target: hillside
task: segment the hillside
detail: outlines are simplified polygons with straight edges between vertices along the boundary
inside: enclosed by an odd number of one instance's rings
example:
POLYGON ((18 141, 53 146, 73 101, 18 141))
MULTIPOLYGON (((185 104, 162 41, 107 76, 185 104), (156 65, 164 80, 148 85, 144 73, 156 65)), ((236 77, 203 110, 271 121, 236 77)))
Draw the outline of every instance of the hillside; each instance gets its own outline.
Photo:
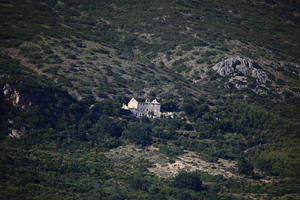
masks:
POLYGON ((13 57, 21 60, 22 64, 41 74, 45 74, 69 89, 74 96, 79 97, 92 94, 97 97, 105 96, 113 94, 130 94, 141 95, 153 92, 159 94, 179 93, 181 97, 183 92, 195 94, 202 93, 191 87, 199 88, 202 82, 207 83, 208 80, 204 80, 212 66, 222 60, 234 56, 249 57, 255 60, 268 63, 266 70, 270 70, 275 77, 282 79, 281 74, 290 73, 289 66, 299 62, 298 54, 299 50, 299 19, 298 15, 299 5, 296 0, 282 3, 276 1, 272 3, 255 1, 232 1, 225 3, 221 1, 193 1, 189 2, 181 1, 165 1, 143 2, 119 1, 115 2, 107 1, 96 2, 58 1, 2 1, 1 6, 1 24, 2 50, 13 57), (177 82, 176 88, 172 83, 177 82), (288 63, 277 64, 284 61, 288 63), (194 85, 190 82, 199 83, 194 85))
POLYGON ((277 0, 201 0, 186 1, 182 0, 145 1, 127 0, 110 1, 70 0, 1 0, 0 5, 0 139, 0 179, 0 199, 216 199, 300 199, 300 148, 299 144, 300 116, 300 2, 296 0, 281 1, 277 0), (166 111, 179 111, 175 119, 158 119, 136 118, 121 110, 122 103, 126 103, 131 97, 157 99, 166 111))

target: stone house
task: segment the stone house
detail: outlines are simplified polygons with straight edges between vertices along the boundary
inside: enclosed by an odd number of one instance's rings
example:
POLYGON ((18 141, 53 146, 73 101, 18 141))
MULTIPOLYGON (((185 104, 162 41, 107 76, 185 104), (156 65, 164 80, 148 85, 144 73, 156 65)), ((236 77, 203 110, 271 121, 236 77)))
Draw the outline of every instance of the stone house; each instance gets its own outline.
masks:
POLYGON ((131 111, 134 116, 139 117, 145 116, 151 118, 160 118, 162 115, 161 111, 161 106, 159 102, 156 99, 150 102, 147 98, 145 102, 139 102, 134 98, 132 98, 127 105, 123 104, 122 109, 128 110, 131 111))
POLYGON ((174 118, 174 117, 176 113, 174 112, 162 112, 161 109, 161 105, 155 98, 152 102, 148 99, 147 98, 145 102, 140 102, 138 101, 134 98, 133 98, 128 102, 127 106, 126 104, 123 104, 122 109, 127 110, 129 110, 134 116, 139 117, 145 116, 151 118, 174 118))

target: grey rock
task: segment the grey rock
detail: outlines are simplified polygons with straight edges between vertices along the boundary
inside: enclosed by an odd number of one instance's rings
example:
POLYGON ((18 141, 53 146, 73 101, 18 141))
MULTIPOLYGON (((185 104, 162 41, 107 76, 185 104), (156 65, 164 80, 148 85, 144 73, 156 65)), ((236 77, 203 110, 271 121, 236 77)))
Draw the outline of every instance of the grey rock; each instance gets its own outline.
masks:
POLYGON ((261 67, 254 61, 248 58, 234 57, 232 57, 220 62, 213 66, 213 70, 217 72, 220 76, 225 77, 232 77, 241 76, 254 78, 256 81, 257 85, 261 85, 266 83, 269 79, 267 73, 261 69, 261 67))
POLYGON ((22 130, 14 129, 12 129, 10 135, 9 133, 9 137, 10 137, 14 138, 19 139, 25 135, 25 128, 20 129, 22 130))
POLYGON ((7 83, 6 83, 3 88, 3 95, 6 96, 12 94, 14 91, 12 87, 7 83))
POLYGON ((19 92, 16 89, 12 88, 7 82, 3 88, 3 94, 7 101, 11 103, 11 104, 15 106, 19 104, 20 102, 20 96, 19 92))
POLYGON ((263 71, 259 69, 255 69, 255 67, 252 71, 252 72, 251 76, 255 78, 256 78, 257 83, 259 84, 263 84, 267 82, 268 81, 268 77, 266 73, 266 72, 263 71))

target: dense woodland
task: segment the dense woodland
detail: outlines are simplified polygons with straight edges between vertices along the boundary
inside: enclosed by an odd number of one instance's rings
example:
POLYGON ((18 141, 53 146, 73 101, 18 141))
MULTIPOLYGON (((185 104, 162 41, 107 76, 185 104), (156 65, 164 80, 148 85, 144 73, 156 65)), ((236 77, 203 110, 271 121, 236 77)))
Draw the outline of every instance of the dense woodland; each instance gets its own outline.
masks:
POLYGON ((288 200, 300 198, 300 116, 299 77, 293 64, 286 64, 279 69, 266 68, 272 81, 266 94, 260 95, 247 88, 240 90, 222 86, 228 81, 211 70, 213 64, 229 56, 240 55, 258 59, 268 59, 299 64, 299 12, 300 6, 298 1, 223 1, 219 0, 209 1, 112 1, 38 0, 18 1, 2 0, 0 7, 0 199, 50 199, 166 199, 170 200, 227 199, 277 199, 288 200), (117 149, 131 145, 139 151, 147 152, 149 147, 158 148, 155 154, 173 163, 188 152, 193 152, 206 162, 217 163, 222 159, 237 163, 230 171, 237 177, 228 177, 199 170, 194 171, 184 170, 170 176, 163 177, 148 171, 153 164, 147 156, 134 160, 132 155, 121 157, 127 152, 118 152, 116 157, 109 155, 117 149), (135 118, 120 107, 132 97, 158 98, 164 111, 177 112, 177 118, 135 118), (4 85, 8 85, 29 101, 15 105, 3 92, 4 85), (20 139, 8 137, 13 129, 21 130, 25 133, 20 139), (195 67, 187 64, 195 61, 195 67))

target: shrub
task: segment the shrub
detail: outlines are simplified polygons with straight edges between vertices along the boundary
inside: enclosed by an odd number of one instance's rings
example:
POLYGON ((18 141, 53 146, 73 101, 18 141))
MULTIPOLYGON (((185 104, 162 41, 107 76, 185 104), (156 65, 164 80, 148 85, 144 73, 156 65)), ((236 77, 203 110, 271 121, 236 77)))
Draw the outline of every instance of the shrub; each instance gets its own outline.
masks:
POLYGON ((253 170, 254 168, 253 165, 249 162, 251 161, 247 160, 244 156, 241 156, 241 157, 238 161, 237 165, 238 169, 238 171, 240 174, 244 174, 250 176, 254 175, 253 174, 253 170))
POLYGON ((102 116, 97 122, 94 126, 94 129, 95 131, 100 133, 101 134, 109 134, 110 136, 117 137, 121 136, 122 132, 122 128, 121 128, 114 123, 113 120, 105 116, 102 116))
POLYGON ((116 99, 115 100, 109 99, 107 99, 100 102, 95 105, 94 110, 96 110, 100 113, 104 115, 115 116, 119 116, 121 113, 121 105, 120 101, 116 99))
POLYGON ((173 183, 174 186, 183 189, 190 189, 196 191, 200 191, 204 189, 202 185, 202 181, 198 172, 197 171, 195 172, 181 172, 174 178, 173 183))
POLYGON ((140 145, 144 146, 152 144, 152 140, 151 136, 152 130, 151 132, 151 127, 147 124, 132 122, 134 123, 130 123, 126 130, 125 129, 124 134, 130 141, 140 145))

